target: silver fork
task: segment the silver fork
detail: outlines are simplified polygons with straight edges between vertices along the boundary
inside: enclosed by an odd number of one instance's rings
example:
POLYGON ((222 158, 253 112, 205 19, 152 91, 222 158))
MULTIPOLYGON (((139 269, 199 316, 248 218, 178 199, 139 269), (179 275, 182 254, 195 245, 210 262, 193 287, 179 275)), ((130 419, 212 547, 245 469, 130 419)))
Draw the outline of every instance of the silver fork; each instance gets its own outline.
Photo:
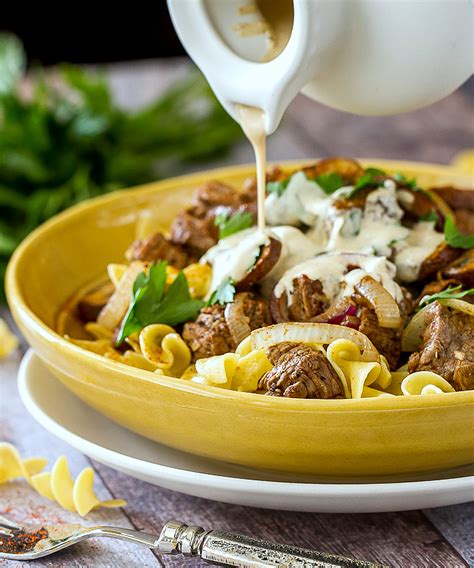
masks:
POLYGON ((0 516, 0 558, 19 560, 31 560, 50 555, 63 549, 90 538, 103 537, 114 538, 146 546, 163 554, 181 554, 199 557, 210 562, 245 568, 256 568, 274 566, 289 568, 303 567, 312 568, 387 568, 380 564, 356 560, 291 546, 278 544, 224 531, 207 531, 197 526, 189 526, 178 521, 172 521, 165 524, 159 536, 144 532, 109 526, 58 525, 22 526, 0 516))

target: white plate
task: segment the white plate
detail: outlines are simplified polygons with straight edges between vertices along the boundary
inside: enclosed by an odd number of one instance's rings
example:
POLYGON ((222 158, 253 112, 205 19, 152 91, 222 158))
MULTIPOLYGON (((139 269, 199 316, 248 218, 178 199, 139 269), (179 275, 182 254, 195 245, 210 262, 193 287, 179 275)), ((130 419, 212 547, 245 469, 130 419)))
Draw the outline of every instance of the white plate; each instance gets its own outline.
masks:
POLYGON ((191 455, 148 440, 123 428, 91 409, 66 389, 59 381, 54 378, 36 355, 31 351, 24 356, 19 373, 19 391, 26 408, 41 425, 53 434, 86 455, 113 468, 156 485, 188 494, 219 501, 250 506, 295 511, 348 513, 393 511, 434 507, 460 503, 472 500, 474 493, 473 468, 463 468, 430 476, 390 479, 370 479, 344 480, 301 477, 277 473, 252 470, 191 455))

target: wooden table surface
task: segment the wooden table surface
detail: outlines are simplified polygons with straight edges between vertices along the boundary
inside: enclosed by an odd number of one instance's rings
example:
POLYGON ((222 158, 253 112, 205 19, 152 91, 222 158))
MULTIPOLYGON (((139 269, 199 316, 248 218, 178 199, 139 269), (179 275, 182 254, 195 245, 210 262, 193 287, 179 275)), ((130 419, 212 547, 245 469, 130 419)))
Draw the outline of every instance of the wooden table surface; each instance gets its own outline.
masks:
MULTIPOLYGON (((91 524, 106 523, 158 532, 165 521, 174 518, 206 527, 218 527, 283 542, 384 563, 392 567, 461 567, 474 565, 474 552, 472 544, 474 506, 469 504, 426 510, 381 514, 315 514, 280 512, 217 503, 165 490, 122 474, 89 459, 70 448, 37 425, 24 408, 16 391, 16 374, 25 345, 8 360, 0 362, 0 439, 15 444, 23 456, 44 455, 52 462, 61 454, 67 454, 74 474, 90 464, 97 472, 96 487, 101 498, 119 497, 128 500, 128 506, 122 510, 104 510, 93 513, 87 519, 91 524)), ((447 163, 460 151, 473 146, 474 125, 473 82, 442 101, 428 108, 401 116, 363 118, 337 112, 300 97, 293 102, 281 128, 269 141, 269 159, 274 160, 313 157, 334 154, 353 156, 419 160, 447 163)), ((178 558, 161 558, 150 551, 110 540, 85 543, 59 555, 22 566, 87 566, 108 567, 205 566, 203 562, 178 558)), ((131 107, 150 101, 175 78, 184 75, 189 64, 183 59, 164 62, 155 61, 112 65, 108 69, 118 102, 131 107)), ((0 513, 19 520, 58 521, 76 521, 77 517, 34 494, 22 480, 0 487, 0 513)), ((231 164, 252 161, 249 145, 241 144, 224 162, 231 164)), ((15 562, 0 561, 0 566, 15 566, 15 562)), ((9 319, 8 311, 2 307, 0 314, 9 319)))

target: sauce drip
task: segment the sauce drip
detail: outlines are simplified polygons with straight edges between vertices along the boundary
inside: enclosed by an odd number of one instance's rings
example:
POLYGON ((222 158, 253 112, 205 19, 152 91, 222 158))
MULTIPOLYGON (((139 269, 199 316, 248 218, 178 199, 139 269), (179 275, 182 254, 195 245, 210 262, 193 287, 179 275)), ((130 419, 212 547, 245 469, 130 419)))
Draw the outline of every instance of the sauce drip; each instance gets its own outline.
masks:
POLYGON ((265 121, 265 114, 261 109, 244 105, 237 105, 241 126, 245 134, 251 143, 255 152, 256 164, 257 189, 258 205, 257 211, 258 213, 258 227, 259 231, 264 231, 266 225, 265 214, 266 180, 266 144, 265 121))

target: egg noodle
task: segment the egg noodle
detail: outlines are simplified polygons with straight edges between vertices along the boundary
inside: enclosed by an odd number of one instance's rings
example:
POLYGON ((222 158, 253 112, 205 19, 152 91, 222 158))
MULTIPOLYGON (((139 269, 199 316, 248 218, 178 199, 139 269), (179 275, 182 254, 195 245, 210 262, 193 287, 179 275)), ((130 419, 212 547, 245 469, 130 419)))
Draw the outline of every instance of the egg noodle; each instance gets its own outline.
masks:
POLYGON ((62 456, 57 459, 50 473, 43 470, 47 463, 45 458, 32 458, 22 459, 18 451, 11 443, 0 443, 0 484, 19 478, 24 478, 37 493, 46 498, 57 502, 61 507, 84 516, 93 510, 102 507, 113 508, 126 506, 126 501, 119 499, 101 501, 96 495, 93 488, 94 480, 94 470, 90 467, 84 468, 74 481, 71 475, 66 457, 62 456))
MULTIPOLYGON (((112 330, 95 322, 85 323, 85 329, 95 340, 69 339, 76 345, 107 358, 138 368, 204 385, 245 392, 257 392, 259 380, 274 367, 268 359, 264 346, 252 349, 251 336, 240 343, 235 352, 199 359, 192 365, 190 348, 172 326, 161 324, 152 324, 145 327, 136 335, 126 339, 128 347, 124 352, 118 351, 114 345, 112 330)), ((391 372, 384 356, 379 354, 371 343, 373 361, 363 360, 360 347, 352 340, 340 338, 326 344, 308 341, 310 345, 324 352, 341 381, 346 398, 356 399, 400 395, 406 396, 436 394, 454 391, 453 387, 438 374, 428 371, 421 371, 409 374, 404 368, 391 372)), ((194 274, 192 286, 201 296, 205 294, 209 276, 192 268, 187 273, 194 274)), ((127 270, 127 265, 109 265, 108 272, 117 287, 127 270)), ((321 329, 325 324, 298 324, 321 329)), ((174 276, 171 271, 170 283, 174 276)), ((294 341, 300 341, 297 335, 294 341)), ((283 329, 286 324, 280 324, 283 329)))

